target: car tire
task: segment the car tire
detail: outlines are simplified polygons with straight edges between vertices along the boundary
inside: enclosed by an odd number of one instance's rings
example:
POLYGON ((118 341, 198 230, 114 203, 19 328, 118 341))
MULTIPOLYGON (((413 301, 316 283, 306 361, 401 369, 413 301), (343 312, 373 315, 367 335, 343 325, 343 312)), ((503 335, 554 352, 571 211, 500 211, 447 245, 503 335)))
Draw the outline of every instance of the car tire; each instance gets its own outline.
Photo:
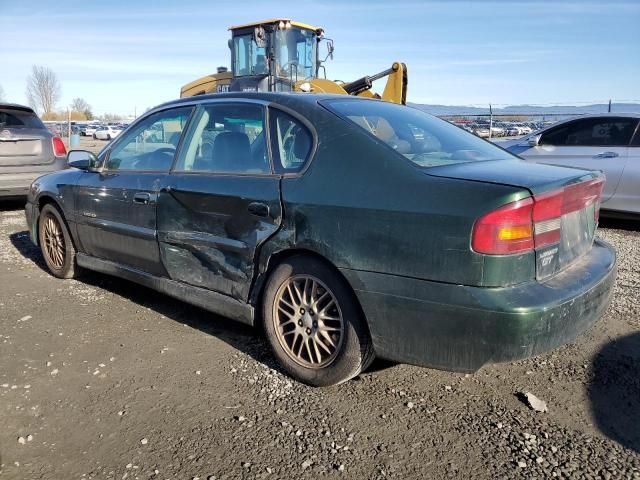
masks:
POLYGON ((93 139, 96 140, 97 138, 95 132, 93 135, 93 139))
POLYGON ((111 135, 109 134, 107 134, 107 140, 110 141, 111 139, 111 135))
POLYGON ((65 221, 57 208, 51 204, 45 205, 40 213, 38 233, 39 237, 39 242, 45 262, 51 273, 56 277, 65 279, 76 278, 80 270, 76 263, 76 251, 71 237, 65 221))
POLYGON ((344 278, 331 267, 313 257, 300 255, 289 258, 278 265, 268 277, 262 300, 262 316, 265 333, 274 355, 284 370, 295 379, 312 386, 327 386, 339 384, 356 376, 370 365, 374 358, 372 342, 363 314, 354 293, 344 278))

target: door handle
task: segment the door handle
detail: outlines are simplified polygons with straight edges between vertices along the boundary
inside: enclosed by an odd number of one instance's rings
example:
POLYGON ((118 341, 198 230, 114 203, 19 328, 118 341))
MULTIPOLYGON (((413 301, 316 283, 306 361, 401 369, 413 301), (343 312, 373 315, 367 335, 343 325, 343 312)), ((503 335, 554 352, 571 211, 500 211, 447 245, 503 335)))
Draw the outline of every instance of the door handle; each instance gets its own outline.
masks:
POLYGON ((619 156, 619 154, 615 152, 609 151, 605 152, 603 152, 595 155, 593 158, 615 158, 619 156))
POLYGON ((264 217, 268 217, 270 212, 269 206, 267 204, 260 202, 251 202, 247 208, 250 213, 254 215, 264 217))
POLYGON ((149 193, 145 192, 139 192, 134 195, 133 199, 134 203, 141 204, 145 205, 150 203, 151 201, 151 196, 149 193))

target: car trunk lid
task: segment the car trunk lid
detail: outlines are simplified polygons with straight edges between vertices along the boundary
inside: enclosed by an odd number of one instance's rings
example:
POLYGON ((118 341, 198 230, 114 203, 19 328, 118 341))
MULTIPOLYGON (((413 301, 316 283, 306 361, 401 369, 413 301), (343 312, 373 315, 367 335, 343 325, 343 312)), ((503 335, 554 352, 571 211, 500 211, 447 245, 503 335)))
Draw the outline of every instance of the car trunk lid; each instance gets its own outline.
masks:
POLYGON ((475 250, 488 255, 516 254, 531 249, 535 249, 536 267, 536 279, 543 280, 562 270, 591 249, 597 225, 604 175, 600 172, 506 160, 502 161, 474 162, 428 168, 427 175, 520 187, 529 191, 533 197, 506 205, 480 218, 474 227, 472 242, 475 250))
POLYGON ((17 167, 50 164, 55 160, 52 151, 51 140, 50 136, 39 129, 22 128, 0 130, 0 167, 17 167))

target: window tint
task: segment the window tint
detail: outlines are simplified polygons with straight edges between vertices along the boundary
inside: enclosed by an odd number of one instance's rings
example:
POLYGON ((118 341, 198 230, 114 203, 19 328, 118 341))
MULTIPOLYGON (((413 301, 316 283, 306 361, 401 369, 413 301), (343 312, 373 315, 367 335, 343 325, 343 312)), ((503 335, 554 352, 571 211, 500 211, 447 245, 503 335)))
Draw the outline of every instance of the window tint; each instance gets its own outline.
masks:
POLYGON ((0 128, 36 128, 41 129, 46 127, 44 125, 41 121, 34 113, 18 109, 0 109, 0 128))
POLYGON ((617 118, 610 117, 606 118, 593 118, 574 121, 557 127, 542 135, 540 142, 541 145, 561 146, 627 146, 630 140, 637 123, 637 119, 627 118, 617 118))
POLYGON ((388 145, 397 152, 421 167, 430 167, 458 163, 488 160, 515 159, 509 153, 451 124, 413 108, 386 102, 349 99, 325 102, 327 107, 360 127, 369 134, 388 145))
MULTIPOLYGON (((168 171, 171 167, 177 146, 193 107, 184 107, 156 113, 144 119, 127 132, 113 148, 110 154, 105 167, 107 170, 130 171, 168 171)), ((107 130, 114 127, 103 126, 98 130, 107 130)))
POLYGON ((302 123, 291 116, 279 110, 271 109, 272 127, 272 150, 274 157, 274 165, 276 172, 281 173, 297 172, 301 170, 307 161, 312 148, 313 142, 312 135, 302 123))
POLYGON ((217 104, 204 107, 200 112, 188 137, 182 154, 175 169, 182 171, 194 171, 218 173, 271 173, 266 144, 264 126, 264 112, 261 106, 249 104, 217 104))

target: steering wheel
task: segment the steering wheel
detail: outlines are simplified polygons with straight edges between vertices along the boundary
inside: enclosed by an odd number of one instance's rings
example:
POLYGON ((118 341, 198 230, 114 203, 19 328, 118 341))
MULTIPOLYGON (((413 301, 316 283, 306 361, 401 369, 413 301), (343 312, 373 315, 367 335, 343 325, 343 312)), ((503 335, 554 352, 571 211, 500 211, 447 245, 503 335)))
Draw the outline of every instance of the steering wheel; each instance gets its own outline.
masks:
POLYGON ((163 153, 168 153, 172 154, 175 153, 175 147, 162 147, 158 149, 151 152, 148 152, 148 154, 163 153))
POLYGON ((280 66, 280 70, 286 74, 288 74, 292 72, 292 71, 290 68, 292 64, 292 62, 288 62, 280 66))

